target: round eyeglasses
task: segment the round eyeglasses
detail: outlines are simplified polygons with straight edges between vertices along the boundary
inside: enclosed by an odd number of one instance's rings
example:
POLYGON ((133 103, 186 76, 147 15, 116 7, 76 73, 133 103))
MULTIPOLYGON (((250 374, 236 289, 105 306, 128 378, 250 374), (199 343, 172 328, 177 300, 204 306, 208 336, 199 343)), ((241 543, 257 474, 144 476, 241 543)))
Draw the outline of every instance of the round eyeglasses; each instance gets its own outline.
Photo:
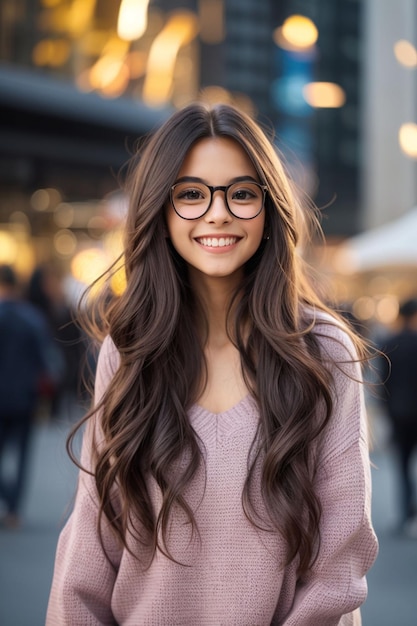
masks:
POLYGON ((210 186, 200 182, 181 181, 171 186, 170 199, 173 207, 178 216, 187 220, 194 220, 200 218, 208 212, 212 204, 214 191, 224 191, 227 209, 234 217, 245 220, 250 220, 260 214, 264 206, 267 187, 258 183, 250 181, 244 181, 236 182, 226 186, 210 186))

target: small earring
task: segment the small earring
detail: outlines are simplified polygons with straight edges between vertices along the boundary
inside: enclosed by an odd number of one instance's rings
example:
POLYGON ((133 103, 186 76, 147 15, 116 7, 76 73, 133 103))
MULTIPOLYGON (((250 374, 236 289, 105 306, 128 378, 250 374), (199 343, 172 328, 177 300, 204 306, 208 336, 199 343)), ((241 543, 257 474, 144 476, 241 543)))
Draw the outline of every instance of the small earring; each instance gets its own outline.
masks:
POLYGON ((263 236, 264 241, 265 240, 269 240, 270 238, 270 237, 269 233, 265 232, 263 236))

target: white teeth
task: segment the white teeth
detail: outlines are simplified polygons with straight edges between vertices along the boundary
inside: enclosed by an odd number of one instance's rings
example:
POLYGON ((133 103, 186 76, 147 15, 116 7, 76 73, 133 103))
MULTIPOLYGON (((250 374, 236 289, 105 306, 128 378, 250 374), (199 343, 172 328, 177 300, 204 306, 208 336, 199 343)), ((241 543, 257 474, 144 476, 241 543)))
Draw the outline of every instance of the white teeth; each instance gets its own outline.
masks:
POLYGON ((198 238, 199 243, 205 246, 210 247, 222 247, 232 245, 237 241, 237 237, 224 237, 216 238, 198 238))

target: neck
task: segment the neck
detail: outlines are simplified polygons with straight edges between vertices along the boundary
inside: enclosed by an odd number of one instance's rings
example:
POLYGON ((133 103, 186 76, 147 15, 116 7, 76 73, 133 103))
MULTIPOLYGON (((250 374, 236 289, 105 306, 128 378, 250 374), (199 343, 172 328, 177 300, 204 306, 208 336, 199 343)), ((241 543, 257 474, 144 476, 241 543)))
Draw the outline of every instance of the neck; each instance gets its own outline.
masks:
POLYGON ((208 330, 207 345, 223 345, 230 342, 226 329, 226 319, 232 298, 238 285, 236 277, 210 277, 199 275, 194 276, 191 271, 190 278, 193 288, 201 303, 205 314, 208 326, 208 330))

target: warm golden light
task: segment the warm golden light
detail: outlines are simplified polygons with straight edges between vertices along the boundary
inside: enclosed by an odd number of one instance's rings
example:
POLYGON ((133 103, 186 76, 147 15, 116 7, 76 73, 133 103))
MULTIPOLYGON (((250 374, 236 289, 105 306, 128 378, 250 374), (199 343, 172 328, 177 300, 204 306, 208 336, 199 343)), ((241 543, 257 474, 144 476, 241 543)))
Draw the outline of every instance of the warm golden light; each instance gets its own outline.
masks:
POLYGON ((123 41, 117 37, 111 37, 104 48, 101 56, 89 71, 89 81, 92 88, 99 90, 105 95, 115 97, 121 95, 126 88, 130 78, 130 72, 125 60, 129 45, 127 42, 123 41))
POLYGON ((112 277, 110 283, 111 288, 113 292, 116 296, 122 295, 126 288, 126 276, 125 272, 124 267, 119 267, 116 272, 112 277))
POLYGON ((42 211, 53 210, 60 203, 62 198, 60 193, 57 189, 51 188, 47 188, 45 189, 38 189, 31 195, 30 202, 32 208, 38 211, 42 211))
POLYGON ((68 228, 72 225, 74 218, 74 209, 72 205, 67 203, 60 203, 56 208, 54 214, 54 221, 57 226, 61 228, 68 228))
POLYGON ((43 66, 48 65, 54 67, 58 67, 64 64, 68 60, 70 53, 70 44, 67 40, 61 39, 52 40, 50 39, 44 39, 37 43, 32 52, 32 59, 34 64, 38 66, 43 66))
POLYGON ((120 67, 118 74, 112 79, 102 86, 101 90, 101 94, 109 98, 116 98, 120 96, 125 92, 130 80, 130 75, 128 67, 124 62, 120 67))
POLYGON ((303 89, 303 95, 307 103, 314 108, 338 108, 343 106, 346 101, 346 95, 343 89, 335 83, 327 82, 313 82, 305 85, 303 89))
POLYGON ((399 306, 398 300, 396 296, 392 295, 387 295, 379 299, 376 306, 376 316, 379 322, 383 324, 390 324, 394 322, 398 316, 399 306))
POLYGON ((93 88, 102 90, 104 92, 108 91, 109 94, 119 95, 126 87, 130 76, 129 71, 123 60, 115 57, 107 56, 100 58, 90 71, 90 80, 93 88))
POLYGON ((397 60, 400 64, 406 67, 417 67, 417 50, 410 41, 404 40, 398 40, 394 45, 394 53, 397 60))
POLYGON ((77 241, 75 235, 70 230, 66 229, 61 229, 54 235, 53 240, 54 247, 57 253, 62 256, 69 256, 73 255, 76 249, 77 245, 77 241))
POLYGON ((163 29, 155 38, 149 52, 147 67, 143 90, 143 99, 149 106, 160 106, 165 104, 169 101, 173 85, 173 77, 178 53, 181 48, 191 42, 198 33, 198 24, 196 16, 188 11, 178 11, 172 15, 163 29))
POLYGON ((109 261, 107 255, 103 251, 98 248, 90 248, 77 253, 72 260, 71 265, 71 271, 74 278, 88 286, 101 276, 107 269, 109 265, 109 261))
POLYGON ((25 233, 29 233, 31 231, 31 227, 28 215, 22 211, 18 210, 14 211, 10 214, 8 222, 12 229, 17 226, 19 229, 25 233))
POLYGON ((113 261, 121 255, 123 251, 123 233, 121 229, 117 228, 112 230, 107 234, 103 240, 104 251, 108 254, 109 258, 113 261))
POLYGON ((105 217, 101 215, 95 215, 89 219, 87 224, 87 228, 90 236, 94 238, 101 238, 103 232, 107 226, 105 217))
POLYGON ((49 195, 46 189, 37 189, 32 195, 30 201, 31 207, 37 211, 47 211, 50 206, 50 200, 49 195))
POLYGON ((406 155, 412 158, 417 158, 417 124, 413 123, 406 123, 401 126, 399 132, 399 143, 402 150, 406 155))
POLYGON ((390 293, 393 289, 393 285, 391 280, 388 276, 384 275, 378 275, 368 281, 368 292, 371 294, 377 295, 390 293))
POLYGON ((149 0, 122 0, 120 6, 118 18, 117 29, 118 36, 122 39, 128 41, 132 41, 140 38, 146 31, 148 23, 148 10, 149 0))
POLYGON ((96 0, 72 0, 72 3, 68 11, 66 18, 66 28, 73 38, 78 38, 85 32, 89 30, 93 19, 96 5, 96 0))
POLYGON ((38 66, 43 66, 48 64, 53 52, 53 48, 51 40, 40 40, 33 49, 32 54, 32 59, 34 64, 38 66))
POLYGON ((316 42, 318 38, 318 31, 313 21, 306 17, 301 15, 292 15, 285 20, 282 26, 275 30, 273 35, 275 43, 281 47, 293 49, 294 48, 299 50, 311 48, 316 42))
POLYGON ((350 275, 355 273, 358 269, 358 265, 357 260, 351 250, 350 250, 342 245, 334 252, 332 259, 332 264, 335 271, 343 275, 350 275))
POLYGON ((16 241, 14 237, 9 233, 4 231, 0 231, 0 263, 9 264, 13 265, 16 260, 18 252, 18 246, 16 241))
POLYGON ((367 296, 363 296, 354 301, 352 307, 352 311, 356 318, 363 321, 370 320, 374 316, 376 307, 375 306, 375 301, 371 297, 367 296))

